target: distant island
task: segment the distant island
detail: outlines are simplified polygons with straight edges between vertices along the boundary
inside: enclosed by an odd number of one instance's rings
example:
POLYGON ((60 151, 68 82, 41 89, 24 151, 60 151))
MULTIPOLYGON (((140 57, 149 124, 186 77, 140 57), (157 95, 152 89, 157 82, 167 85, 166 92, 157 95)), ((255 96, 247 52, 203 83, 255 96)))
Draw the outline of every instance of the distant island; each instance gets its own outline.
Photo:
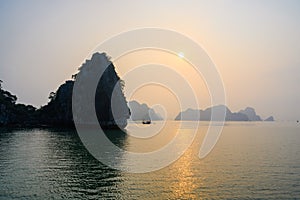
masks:
POLYGON ((128 103, 129 109, 130 107, 131 115, 130 120, 135 121, 149 120, 156 121, 163 120, 163 118, 160 114, 156 113, 154 109, 151 108, 146 104, 145 103, 141 104, 139 102, 135 101, 131 101, 128 103))
MULTIPOLYGON (((214 106, 206 109, 204 110, 192 109, 188 109, 184 111, 179 113, 176 117, 175 120, 196 121, 218 121, 222 120, 223 113, 224 109, 226 113, 225 117, 225 121, 263 121, 260 116, 256 114, 256 112, 254 108, 248 107, 245 109, 238 112, 232 112, 227 106, 223 105, 217 105, 219 106, 214 106), (215 114, 214 113, 214 118, 212 118, 212 110, 214 110, 215 114)), ((264 120, 265 121, 274 121, 274 118, 275 117, 271 116, 264 120)))
MULTIPOLYGON (((72 108, 72 97, 74 84, 78 75, 81 74, 88 75, 92 69, 97 67, 106 68, 96 88, 95 101, 95 108, 98 120, 102 128, 122 128, 126 127, 128 119, 135 121, 150 120, 163 120, 162 117, 146 104, 141 104, 136 101, 127 102, 123 91, 125 84, 116 73, 115 67, 106 54, 97 52, 92 55, 91 59, 82 64, 77 74, 72 75, 72 80, 67 80, 64 84, 60 85, 56 92, 51 92, 49 96, 49 102, 45 105, 38 109, 31 105, 26 105, 17 103, 17 97, 2 88, 2 82, 0 79, 0 126, 25 127, 74 127, 72 108), (111 106, 112 94, 114 90, 114 101, 118 104, 116 112, 118 119, 114 119, 111 106)), ((202 110, 191 109, 181 112, 176 116, 175 120, 204 121, 217 121, 222 120, 222 111, 226 111, 225 121, 263 121, 256 113, 253 108, 248 107, 238 112, 232 112, 229 108, 224 105, 219 105, 202 110), (213 109, 215 113, 213 120, 211 119, 213 109)), ((270 116, 264 120, 265 121, 274 121, 274 117, 270 116)), ((79 107, 84 105, 79 102, 79 107)))
POLYGON ((275 121, 273 116, 269 116, 271 117, 266 118, 264 121, 275 121))
POLYGON ((130 111, 127 105, 127 102, 123 92, 124 83, 117 74, 114 66, 105 53, 93 53, 91 60, 86 60, 79 69, 78 73, 72 76, 73 80, 67 80, 64 84, 60 85, 56 92, 51 92, 49 96, 49 101, 47 105, 45 105, 38 109, 30 105, 20 104, 16 103, 17 97, 9 92, 2 89, 2 80, 0 83, 0 126, 27 127, 74 127, 74 124, 72 110, 72 96, 74 83, 78 74, 81 73, 88 75, 93 67, 99 67, 106 68, 97 86, 95 97, 95 107, 98 120, 102 128, 118 128, 117 124, 123 128, 127 125, 127 120, 130 116, 130 111), (118 124, 116 122, 112 114, 111 102, 112 94, 114 87, 116 95, 114 101, 117 101, 118 107, 116 111, 118 114, 118 124), (109 67, 102 63, 109 63, 109 67))

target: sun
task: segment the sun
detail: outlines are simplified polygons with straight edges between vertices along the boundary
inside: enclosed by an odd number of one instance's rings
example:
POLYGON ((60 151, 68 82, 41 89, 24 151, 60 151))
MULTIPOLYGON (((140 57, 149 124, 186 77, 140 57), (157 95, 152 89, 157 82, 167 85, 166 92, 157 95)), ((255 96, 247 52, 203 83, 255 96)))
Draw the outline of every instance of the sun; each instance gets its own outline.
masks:
POLYGON ((184 53, 183 52, 179 52, 178 55, 180 58, 184 58, 184 53))

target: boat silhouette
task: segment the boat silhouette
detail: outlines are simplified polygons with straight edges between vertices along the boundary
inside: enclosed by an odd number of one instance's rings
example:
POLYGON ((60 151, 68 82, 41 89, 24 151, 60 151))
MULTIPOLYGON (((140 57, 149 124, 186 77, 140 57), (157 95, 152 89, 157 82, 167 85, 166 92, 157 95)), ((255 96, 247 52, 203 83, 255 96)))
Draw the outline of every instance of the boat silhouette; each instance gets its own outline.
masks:
POLYGON ((144 120, 143 119, 142 124, 151 124, 151 120, 144 120))

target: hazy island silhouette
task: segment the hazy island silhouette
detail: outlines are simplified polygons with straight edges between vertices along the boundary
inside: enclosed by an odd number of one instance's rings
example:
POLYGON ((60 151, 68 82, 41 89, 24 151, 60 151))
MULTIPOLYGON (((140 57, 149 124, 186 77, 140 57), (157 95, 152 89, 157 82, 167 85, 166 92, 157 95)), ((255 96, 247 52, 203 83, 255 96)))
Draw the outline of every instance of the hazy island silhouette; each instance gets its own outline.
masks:
POLYGON ((216 106, 210 107, 204 110, 192 109, 190 108, 184 111, 179 113, 176 117, 175 120, 196 121, 218 121, 223 120, 222 115, 223 117, 222 112, 226 111, 225 117, 225 121, 275 121, 273 116, 271 116, 263 120, 256 112, 254 108, 248 107, 243 110, 241 110, 238 112, 232 112, 227 106, 223 105, 218 105, 216 106), (213 112, 217 113, 213 116, 212 117, 212 112, 213 112))
MULTIPOLYGON (((74 84, 79 73, 88 75, 93 67, 98 67, 106 69, 98 83, 95 96, 95 108, 98 120, 102 128, 122 128, 126 127, 128 119, 135 121, 148 119, 155 120, 163 120, 162 117, 146 104, 142 104, 136 101, 127 102, 124 92, 125 83, 120 78, 116 72, 114 64, 110 60, 106 53, 99 53, 97 52, 92 55, 91 59, 82 64, 77 74, 72 75, 72 80, 68 80, 59 87, 56 92, 51 92, 49 96, 49 102, 45 105, 38 109, 31 105, 26 105, 17 103, 17 97, 2 88, 2 81, 0 81, 0 126, 25 127, 74 127, 74 123, 72 111, 72 97, 74 84), (114 90, 117 95, 114 98, 118 105, 117 107, 118 119, 114 119, 111 106, 112 94, 114 90), (110 63, 108 67, 103 64, 103 61, 110 63)), ((225 121, 262 121, 261 117, 257 115, 254 109, 249 107, 234 114, 230 109, 223 105, 219 105, 204 110, 188 109, 179 113, 174 120, 188 120, 192 121, 196 120, 207 121, 220 119, 212 119, 211 113, 212 109, 219 110, 226 109, 225 121)), ((274 121, 274 117, 270 116, 264 121, 274 121)))

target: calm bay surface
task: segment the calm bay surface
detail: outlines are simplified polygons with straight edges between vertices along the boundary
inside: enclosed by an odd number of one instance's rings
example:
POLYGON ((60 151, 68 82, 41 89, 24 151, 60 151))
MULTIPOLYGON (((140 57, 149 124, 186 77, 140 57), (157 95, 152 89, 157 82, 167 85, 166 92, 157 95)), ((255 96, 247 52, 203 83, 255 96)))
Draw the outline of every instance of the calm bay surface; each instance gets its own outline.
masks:
MULTIPOLYGON (((197 131, 197 136, 192 145, 181 158, 172 164, 155 172, 140 174, 131 174, 109 168, 97 160, 86 150, 75 131, 56 129, 0 129, 0 199, 300 199, 300 124, 294 123, 277 123, 262 122, 258 123, 246 122, 229 122, 225 124, 220 139, 211 153, 206 158, 199 160, 198 154, 201 143, 208 127, 208 122, 200 122, 200 127, 197 131)), ((119 146, 126 150, 136 152, 149 152, 162 147, 167 144, 175 134, 179 134, 183 144, 187 141, 194 128, 194 122, 182 122, 182 126, 179 126, 180 122, 169 121, 162 130, 160 121, 150 125, 140 125, 137 133, 146 136, 153 130, 160 130, 161 134, 152 136, 150 140, 127 137, 118 137, 119 131, 112 131, 108 132, 119 146)), ((120 165, 126 162, 126 155, 119 155, 120 165)), ((128 130, 134 130, 135 126, 131 122, 128 126, 128 130)))

